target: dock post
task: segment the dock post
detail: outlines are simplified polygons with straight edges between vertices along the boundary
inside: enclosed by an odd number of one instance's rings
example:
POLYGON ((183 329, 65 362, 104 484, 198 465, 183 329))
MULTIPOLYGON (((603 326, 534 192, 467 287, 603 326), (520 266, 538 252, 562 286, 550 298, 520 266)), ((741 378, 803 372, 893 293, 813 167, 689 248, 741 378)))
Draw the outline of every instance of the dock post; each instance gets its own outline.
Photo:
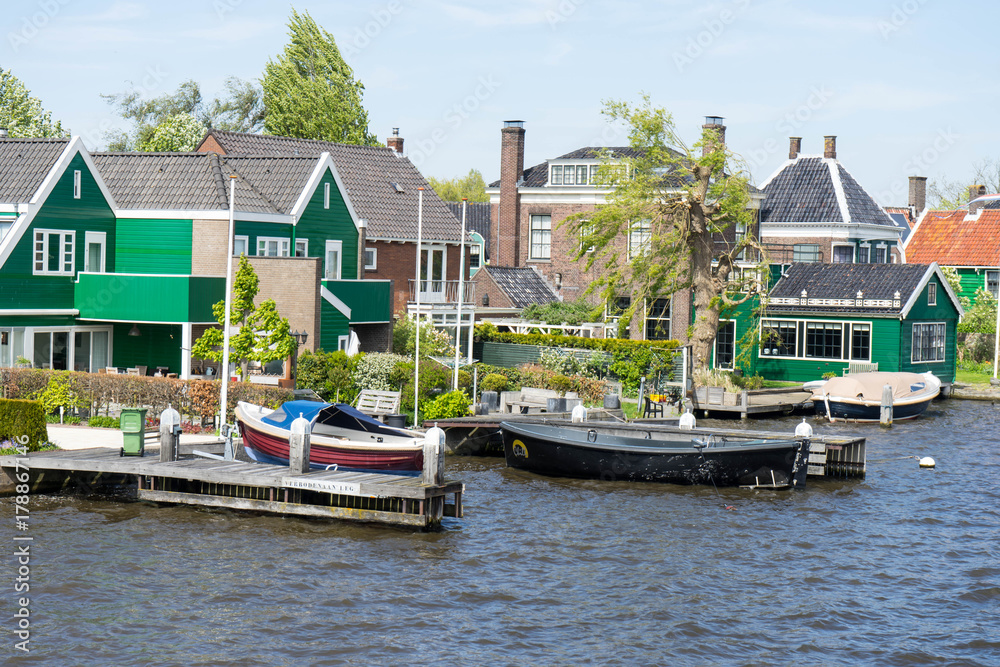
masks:
POLYGON ((427 431, 424 442, 423 453, 423 483, 431 485, 440 485, 444 483, 444 477, 445 433, 441 428, 433 427, 427 431))
POLYGON ((305 473, 309 471, 310 451, 311 447, 310 440, 311 422, 301 416, 292 422, 289 440, 289 468, 292 473, 305 473))
POLYGON ((880 414, 880 425, 891 425, 893 420, 893 387, 889 384, 884 384, 882 392, 880 414))
POLYGON ((181 433, 179 413, 168 404, 168 408, 161 413, 160 418, 160 462, 172 462, 177 460, 181 433))

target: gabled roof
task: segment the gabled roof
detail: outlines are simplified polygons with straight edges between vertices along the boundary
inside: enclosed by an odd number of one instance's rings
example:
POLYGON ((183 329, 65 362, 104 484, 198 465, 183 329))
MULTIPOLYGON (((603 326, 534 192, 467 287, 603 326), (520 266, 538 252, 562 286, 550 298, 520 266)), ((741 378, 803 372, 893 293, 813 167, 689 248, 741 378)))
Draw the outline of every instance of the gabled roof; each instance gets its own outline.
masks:
POLYGON ((788 161, 760 186, 765 196, 760 209, 760 223, 847 223, 877 225, 898 229, 897 225, 842 165, 836 159, 800 155, 796 159, 788 161))
POLYGON ((514 307, 523 308, 533 304, 545 304, 560 300, 555 293, 536 270, 531 267, 499 267, 487 265, 482 268, 495 282, 500 289, 509 297, 514 307))
POLYGON ((196 150, 210 151, 214 141, 228 156, 255 157, 314 157, 326 152, 330 154, 357 215, 367 221, 367 235, 369 239, 397 240, 415 240, 417 235, 418 201, 418 187, 424 187, 422 222, 422 231, 424 240, 458 242, 461 237, 460 223, 411 162, 388 148, 350 145, 323 141, 214 130, 210 130, 196 150))
MULTIPOLYGON (((489 258, 489 252, 491 221, 491 204, 487 202, 468 202, 466 213, 466 228, 481 235, 484 240, 484 261, 489 258)), ((445 202, 457 219, 461 222, 462 216, 462 202, 445 202)))
POLYGON ((0 138, 0 203, 26 203, 31 200, 70 142, 69 138, 0 138))
POLYGON ((908 261, 928 263, 933 262, 946 266, 971 266, 1000 267, 1000 209, 985 208, 979 210, 975 216, 969 216, 965 209, 946 211, 926 211, 918 221, 907 241, 905 248, 908 261))
POLYGON ((962 310, 958 300, 936 264, 795 263, 791 265, 769 292, 769 311, 776 313, 816 314, 833 312, 849 314, 884 315, 905 317, 922 290, 932 276, 937 275, 942 288, 961 316, 962 310), (807 304, 801 304, 801 292, 806 291, 807 304), (862 304, 856 303, 859 290, 862 294, 862 304))

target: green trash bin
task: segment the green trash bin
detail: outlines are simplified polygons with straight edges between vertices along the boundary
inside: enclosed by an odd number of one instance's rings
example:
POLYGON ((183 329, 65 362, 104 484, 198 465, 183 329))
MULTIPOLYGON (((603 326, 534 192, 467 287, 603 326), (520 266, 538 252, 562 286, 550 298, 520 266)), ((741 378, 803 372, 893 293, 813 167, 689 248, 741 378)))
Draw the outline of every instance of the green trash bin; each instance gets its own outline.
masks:
POLYGON ((120 452, 120 456, 144 456, 145 423, 147 408, 122 408, 120 418, 120 427, 123 434, 123 446, 120 452))

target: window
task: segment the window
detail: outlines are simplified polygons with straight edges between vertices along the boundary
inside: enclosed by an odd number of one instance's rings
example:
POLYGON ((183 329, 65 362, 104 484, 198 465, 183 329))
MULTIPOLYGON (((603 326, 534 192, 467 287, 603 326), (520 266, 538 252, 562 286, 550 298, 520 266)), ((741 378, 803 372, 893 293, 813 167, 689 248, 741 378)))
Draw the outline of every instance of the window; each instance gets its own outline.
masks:
POLYGON ((807 322, 806 327, 806 358, 843 359, 842 347, 843 327, 842 323, 820 322, 807 322))
POLYGON ((597 184, 598 182, 599 165, 590 165, 589 170, 589 183, 593 185, 597 184))
POLYGON ((237 256, 248 254, 249 236, 234 236, 234 256, 239 257, 237 256))
POLYGON ((346 351, 348 347, 349 343, 349 335, 339 335, 338 338, 338 351, 346 351))
POLYGON ((364 268, 367 270, 376 270, 377 266, 377 248, 365 248, 364 255, 364 268))
POLYGON ((735 321, 721 321, 719 325, 716 338, 715 351, 715 367, 719 369, 728 370, 733 370, 734 366, 735 350, 735 321))
POLYGON ((85 234, 85 272, 100 273, 105 272, 105 263, 106 255, 105 251, 106 237, 106 232, 97 232, 87 231, 85 234))
POLYGON ((6 328, 0 330, 0 367, 12 367, 18 358, 24 355, 24 328, 6 328))
POLYGON ((328 182, 324 184, 324 209, 330 209, 330 200, 331 184, 328 182))
POLYGON ((852 360, 870 360, 870 347, 871 325, 866 324, 855 323, 851 325, 852 330, 851 357, 852 360))
POLYGON ((13 221, 6 221, 0 220, 0 240, 1 242, 8 231, 9 231, 13 224, 13 221))
POLYGON ((912 362, 945 361, 945 349, 946 327, 945 323, 931 323, 921 324, 913 323, 911 359, 912 362))
POLYGON ((927 288, 927 306, 936 306, 937 296, 937 283, 928 283, 927 288))
POLYGON ((619 296, 609 301, 607 308, 607 317, 614 318, 620 317, 631 305, 631 298, 628 296, 619 296))
POLYGON ((630 259, 644 252, 648 249, 651 239, 651 222, 647 220, 634 222, 630 226, 628 246, 628 257, 630 259))
POLYGON ((671 338, 670 320, 671 312, 671 300, 668 298, 658 298, 653 300, 646 319, 646 340, 666 340, 671 338))
POLYGON ((578 165, 576 168, 576 181, 578 185, 586 185, 588 181, 588 166, 584 165, 578 165))
POLYGON ((766 356, 774 356, 793 357, 797 356, 797 321, 762 320, 762 354, 766 356))
POLYGON ((530 219, 530 251, 529 255, 530 259, 550 259, 551 249, 551 215, 532 215, 530 219))
MULTIPOLYGON (((1000 294, 1000 271, 994 270, 987 270, 985 282, 986 286, 986 290, 992 294, 994 298, 998 298, 998 294, 1000 294)), ((2 233, 0 233, 0 238, 2 238, 2 233)))
POLYGON ((581 241, 580 250, 588 253, 592 253, 596 250, 594 245, 585 245, 586 239, 593 236, 595 232, 595 228, 593 224, 588 221, 583 221, 580 226, 579 230, 581 241))
POLYGON ((34 275, 73 275, 75 268, 75 232, 39 229, 35 231, 34 244, 34 275))
POLYGON ((599 165, 595 164, 582 164, 574 165, 570 164, 568 165, 551 165, 549 181, 551 185, 591 185, 596 184, 598 175, 599 165))
POLYGON ((550 183, 553 185, 562 185, 563 167, 560 165, 555 165, 551 167, 550 183))
POLYGON ((870 263, 870 245, 864 244, 859 246, 858 253, 858 263, 870 263))
POLYGON ((81 170, 75 170, 73 176, 73 195, 74 199, 81 199, 81 170))
POLYGON ((469 265, 470 269, 478 269, 481 265, 481 247, 479 244, 469 245, 469 265))
POLYGON ((575 174, 576 176, 576 171, 573 165, 566 165, 563 170, 563 185, 575 185, 576 181, 575 174))
POLYGON ((326 240, 325 249, 324 280, 338 280, 341 278, 342 258, 342 241, 338 240, 326 240))
POLYGON ((887 247, 884 245, 880 245, 876 247, 875 254, 875 258, 874 263, 887 263, 887 247))
POLYGON ((837 245, 833 247, 833 263, 853 263, 854 259, 854 247, 849 245, 837 245))
POLYGON ((285 238, 265 237, 258 237, 257 242, 257 256, 282 257, 289 257, 290 240, 285 238))
POLYGON ((793 247, 793 262, 820 262, 819 244, 795 244, 793 247))
POLYGON ((308 257, 308 239, 297 239, 295 242, 295 257, 308 257))

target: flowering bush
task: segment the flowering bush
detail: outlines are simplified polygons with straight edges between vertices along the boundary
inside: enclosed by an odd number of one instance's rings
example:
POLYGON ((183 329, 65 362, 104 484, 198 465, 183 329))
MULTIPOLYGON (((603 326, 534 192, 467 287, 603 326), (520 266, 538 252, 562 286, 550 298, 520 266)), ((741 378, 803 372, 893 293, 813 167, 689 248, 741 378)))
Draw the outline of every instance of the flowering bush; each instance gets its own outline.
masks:
POLYGON ((385 353, 368 353, 358 360, 354 370, 353 382, 358 390, 368 389, 372 390, 393 391, 399 389, 399 385, 392 382, 393 373, 397 364, 409 362, 407 358, 397 354, 385 353))

